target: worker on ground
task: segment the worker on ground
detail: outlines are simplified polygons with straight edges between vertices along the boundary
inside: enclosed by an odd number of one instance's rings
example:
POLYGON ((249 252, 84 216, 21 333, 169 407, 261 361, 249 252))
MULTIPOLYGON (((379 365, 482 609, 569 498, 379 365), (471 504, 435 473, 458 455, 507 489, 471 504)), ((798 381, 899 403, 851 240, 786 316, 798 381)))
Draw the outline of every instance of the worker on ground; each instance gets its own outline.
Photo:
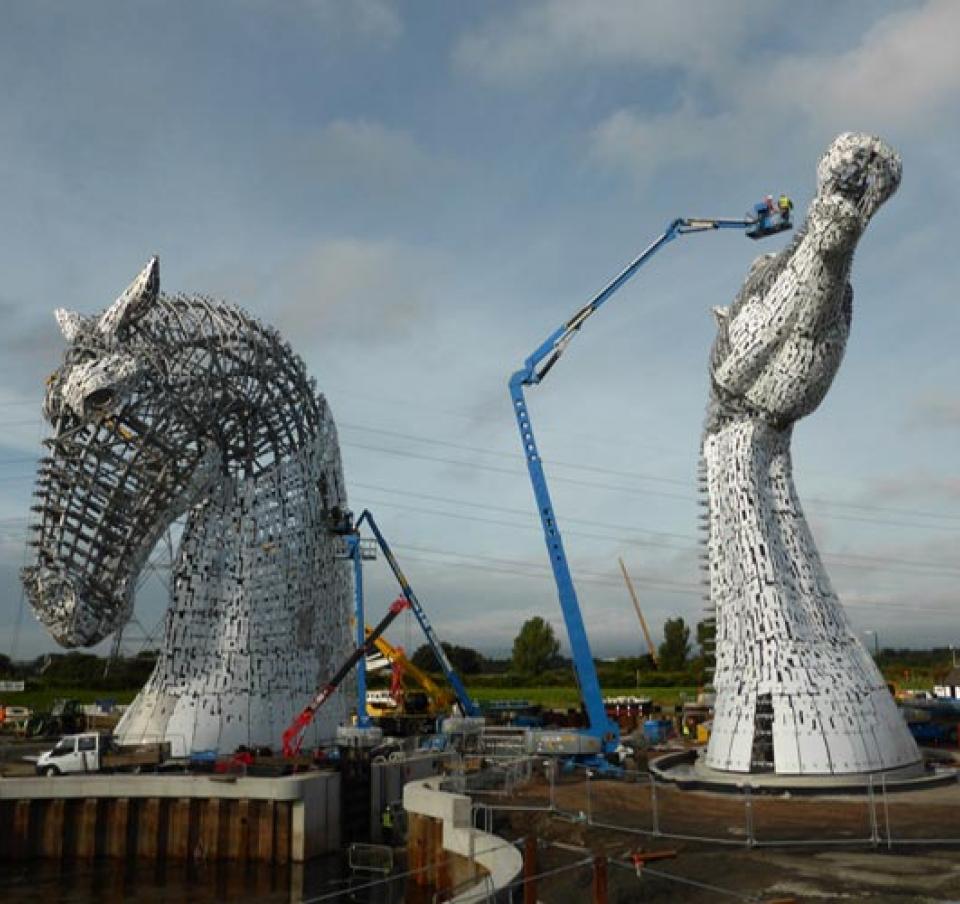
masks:
POLYGON ((383 811, 381 820, 382 830, 382 840, 384 844, 391 845, 393 841, 393 814, 389 804, 383 811))
POLYGON ((783 224, 789 224, 791 217, 791 212, 793 208, 793 201, 785 194, 781 194, 778 201, 778 206, 781 219, 783 224))

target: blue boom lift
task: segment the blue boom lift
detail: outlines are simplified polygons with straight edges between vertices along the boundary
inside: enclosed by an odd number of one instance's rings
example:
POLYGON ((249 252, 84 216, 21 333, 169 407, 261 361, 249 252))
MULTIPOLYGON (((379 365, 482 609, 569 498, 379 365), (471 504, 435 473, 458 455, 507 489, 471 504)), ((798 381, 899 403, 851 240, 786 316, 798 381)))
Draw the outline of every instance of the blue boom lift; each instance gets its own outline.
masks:
POLYGON ((572 743, 565 750, 563 741, 552 740, 553 753, 575 755, 583 763, 607 769, 619 744, 619 727, 607 717, 582 614, 550 496, 524 393, 524 387, 538 385, 557 362, 570 342, 586 321, 658 251, 679 236, 725 229, 745 230, 748 237, 756 239, 791 228, 789 220, 767 212, 766 204, 755 206, 755 216, 741 220, 679 218, 671 221, 666 230, 590 301, 547 337, 524 362, 523 367, 512 375, 509 381, 509 389, 534 494, 536 500, 572 653, 577 677, 589 725, 581 734, 593 744, 572 743))
POLYGON ((335 508, 330 514, 330 529, 345 540, 344 558, 349 558, 354 565, 357 641, 354 650, 331 679, 319 689, 309 704, 293 721, 282 736, 282 746, 285 757, 299 754, 303 741, 303 735, 316 713, 334 693, 352 668, 357 667, 357 726, 364 729, 371 727, 366 707, 365 655, 375 650, 375 642, 386 630, 399 613, 408 608, 412 610, 457 698, 457 702, 464 716, 478 718, 483 714, 469 695, 442 646, 441 642, 371 512, 366 508, 355 521, 350 510, 335 508), (366 635, 362 566, 362 560, 373 557, 373 550, 368 551, 360 537, 360 528, 364 521, 368 524, 401 589, 402 595, 392 603, 386 615, 370 634, 366 635))
POLYGON ((354 530, 358 533, 362 523, 367 522, 400 587, 402 592, 426 637, 456 697, 464 716, 479 718, 482 714, 470 696, 444 650, 440 641, 425 612, 370 511, 366 508, 356 520, 354 530))

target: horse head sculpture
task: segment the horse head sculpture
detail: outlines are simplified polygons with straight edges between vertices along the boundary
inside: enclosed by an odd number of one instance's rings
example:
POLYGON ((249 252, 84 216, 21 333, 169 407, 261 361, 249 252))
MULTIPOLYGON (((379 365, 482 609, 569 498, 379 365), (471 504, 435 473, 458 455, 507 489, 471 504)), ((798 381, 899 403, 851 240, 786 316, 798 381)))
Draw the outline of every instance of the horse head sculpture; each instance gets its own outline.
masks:
MULTIPOLYGON (((131 612, 138 575, 162 533, 181 513, 189 515, 177 557, 164 650, 145 694, 155 698, 140 720, 155 734, 164 734, 167 718, 186 703, 223 714, 224 695, 260 695, 264 710, 296 711, 338 651, 347 648, 349 573, 336 558, 335 539, 326 526, 333 509, 347 506, 335 429, 324 398, 318 396, 302 362, 277 333, 235 308, 200 297, 161 295, 158 259, 153 258, 124 293, 97 318, 60 310, 55 314, 68 345, 63 363, 49 378, 43 412, 53 427, 38 476, 35 533, 36 559, 22 574, 28 598, 39 619, 62 646, 91 646, 124 624, 131 612), (270 658, 300 650, 301 664, 276 666, 270 658), (289 699, 279 708, 270 699, 280 684, 289 699), (208 686, 210 674, 224 676, 217 689, 208 686)), ((240 736, 243 743, 269 743, 271 737, 240 736)), ((257 734, 278 737, 272 714, 270 727, 257 734)))
POLYGON ((718 326, 710 362, 711 394, 702 444, 702 482, 707 494, 706 540, 711 605, 717 616, 714 729, 703 761, 707 769, 818 777, 915 768, 921 757, 874 663, 853 631, 823 565, 794 487, 790 446, 794 422, 817 410, 841 365, 851 325, 854 295, 849 280, 855 248, 872 217, 900 184, 901 162, 896 152, 877 137, 845 132, 830 145, 817 166, 817 191, 804 222, 783 252, 757 258, 732 306, 715 310, 718 326))

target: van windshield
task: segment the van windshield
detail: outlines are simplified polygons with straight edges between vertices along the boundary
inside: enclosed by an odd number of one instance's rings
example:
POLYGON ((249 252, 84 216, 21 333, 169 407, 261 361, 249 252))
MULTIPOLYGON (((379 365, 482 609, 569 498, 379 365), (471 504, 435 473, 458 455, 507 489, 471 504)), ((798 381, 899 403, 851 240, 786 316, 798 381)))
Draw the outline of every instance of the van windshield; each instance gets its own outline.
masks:
POLYGON ((51 754, 53 757, 62 756, 74 752, 75 739, 63 739, 56 745, 51 754))

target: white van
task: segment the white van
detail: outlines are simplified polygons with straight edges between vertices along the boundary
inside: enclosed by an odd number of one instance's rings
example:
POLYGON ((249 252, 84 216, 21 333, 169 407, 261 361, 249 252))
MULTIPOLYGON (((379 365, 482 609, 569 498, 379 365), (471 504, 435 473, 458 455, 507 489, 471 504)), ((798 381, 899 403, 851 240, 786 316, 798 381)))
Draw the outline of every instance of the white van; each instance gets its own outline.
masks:
POLYGON ((95 732, 64 736, 53 749, 41 754, 37 760, 35 768, 39 775, 52 776, 75 773, 92 773, 117 770, 135 770, 159 766, 169 755, 169 744, 148 744, 131 747, 117 747, 110 737, 95 732))

